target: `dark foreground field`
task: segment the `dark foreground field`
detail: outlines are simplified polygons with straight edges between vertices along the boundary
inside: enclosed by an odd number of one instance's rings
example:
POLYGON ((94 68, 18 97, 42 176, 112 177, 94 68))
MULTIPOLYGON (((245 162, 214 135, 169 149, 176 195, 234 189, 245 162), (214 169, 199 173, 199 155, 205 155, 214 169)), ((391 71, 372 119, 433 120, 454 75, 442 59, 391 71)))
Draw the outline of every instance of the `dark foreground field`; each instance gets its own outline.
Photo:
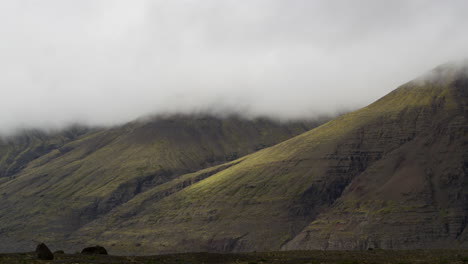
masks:
POLYGON ((299 251, 277 252, 232 254, 200 253, 177 254, 153 256, 113 256, 70 254, 56 254, 54 261, 48 261, 38 260, 34 253, 0 254, 0 263, 16 264, 37 263, 106 263, 121 264, 126 263, 157 264, 202 264, 200 263, 210 264, 237 263, 242 264, 281 263, 289 264, 296 263, 304 264, 308 263, 312 264, 327 263, 346 264, 369 263, 393 263, 397 264, 424 263, 446 264, 453 263, 468 263, 468 250, 422 250, 402 251, 380 250, 374 250, 370 251, 299 251))

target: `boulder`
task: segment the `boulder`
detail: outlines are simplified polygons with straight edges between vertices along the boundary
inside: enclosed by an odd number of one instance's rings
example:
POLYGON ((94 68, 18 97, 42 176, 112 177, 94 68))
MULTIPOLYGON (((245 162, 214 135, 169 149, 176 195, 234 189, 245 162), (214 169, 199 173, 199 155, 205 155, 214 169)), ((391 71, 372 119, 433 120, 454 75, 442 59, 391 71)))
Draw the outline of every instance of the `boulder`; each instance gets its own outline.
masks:
POLYGON ((106 255, 108 254, 106 249, 104 247, 100 246, 95 246, 91 247, 87 247, 82 250, 81 254, 92 255, 106 255))
POLYGON ((53 260, 54 258, 54 256, 50 250, 44 243, 40 243, 36 248, 35 252, 36 252, 38 259, 45 260, 53 260))

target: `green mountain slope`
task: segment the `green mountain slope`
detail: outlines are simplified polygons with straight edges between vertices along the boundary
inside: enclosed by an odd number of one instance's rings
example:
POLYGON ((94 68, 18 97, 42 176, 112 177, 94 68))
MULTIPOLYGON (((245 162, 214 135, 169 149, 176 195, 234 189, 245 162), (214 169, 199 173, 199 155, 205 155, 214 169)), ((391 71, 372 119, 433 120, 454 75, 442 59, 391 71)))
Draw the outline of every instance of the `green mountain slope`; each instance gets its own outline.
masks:
MULTIPOLYGON (((0 185, 0 194, 2 198, 0 205, 0 251, 14 251, 29 250, 35 241, 44 241, 56 244, 84 225, 102 216, 141 193, 177 178, 182 175, 228 162, 306 131, 321 122, 296 123, 282 124, 262 119, 249 121, 234 117, 220 119, 208 116, 173 116, 171 117, 142 120, 109 129, 97 129, 84 132, 67 140, 61 140, 68 131, 54 135, 44 135, 40 138, 34 137, 34 143, 17 144, 18 137, 11 139, 8 144, 17 152, 7 150, 1 157, 12 157, 16 161, 22 161, 20 166, 15 167, 9 163, 0 164, 0 169, 8 173, 2 174, 0 185), (25 160, 23 153, 34 153, 25 160), (47 151, 37 151, 42 146, 46 146, 47 151), (18 168, 15 172, 10 168, 18 168)), ((27 134, 27 139, 32 138, 31 134, 27 134)))
POLYGON ((90 129, 77 126, 73 126, 63 131, 51 133, 47 133, 37 130, 23 131, 14 136, 7 136, 0 139, 0 180, 5 181, 7 177, 11 177, 23 169, 31 161, 55 149, 59 148, 82 135, 91 131, 90 129))
POLYGON ((315 219, 296 237, 282 248, 285 249, 306 249, 310 248, 333 249, 402 248, 467 248, 468 192, 468 89, 467 67, 456 69, 447 66, 436 69, 431 80, 422 83, 410 84, 405 88, 432 95, 427 105, 418 111, 418 116, 414 121, 415 132, 411 140, 389 152, 355 178, 331 208, 315 219))
POLYGON ((82 227, 67 240, 71 244, 96 243, 107 245, 113 252, 126 253, 130 252, 151 253, 193 251, 258 251, 284 249, 360 249, 370 247, 398 248, 415 247, 448 247, 464 245, 467 214, 467 142, 468 80, 466 67, 447 65, 435 69, 428 77, 407 83, 369 106, 331 121, 319 127, 269 148, 261 150, 237 160, 226 166, 183 176, 142 194, 114 209, 107 215, 82 227), (184 189, 176 187, 186 181, 184 189))

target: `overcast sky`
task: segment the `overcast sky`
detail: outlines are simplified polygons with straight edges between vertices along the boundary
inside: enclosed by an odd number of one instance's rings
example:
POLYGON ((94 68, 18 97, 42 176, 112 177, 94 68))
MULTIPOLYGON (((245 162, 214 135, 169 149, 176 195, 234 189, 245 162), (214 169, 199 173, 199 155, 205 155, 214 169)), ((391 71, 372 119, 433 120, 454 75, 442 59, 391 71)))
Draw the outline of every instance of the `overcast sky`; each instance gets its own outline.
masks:
POLYGON ((20 127, 59 127, 72 122, 83 122, 93 125, 104 125, 120 123, 151 113, 200 111, 207 109, 214 111, 239 111, 250 116, 264 115, 282 118, 301 118, 367 105, 400 85, 442 63, 468 57, 468 1, 392 0, 339 1, 289 0, 169 0, 163 1, 145 0, 0 0, 0 133, 20 127))

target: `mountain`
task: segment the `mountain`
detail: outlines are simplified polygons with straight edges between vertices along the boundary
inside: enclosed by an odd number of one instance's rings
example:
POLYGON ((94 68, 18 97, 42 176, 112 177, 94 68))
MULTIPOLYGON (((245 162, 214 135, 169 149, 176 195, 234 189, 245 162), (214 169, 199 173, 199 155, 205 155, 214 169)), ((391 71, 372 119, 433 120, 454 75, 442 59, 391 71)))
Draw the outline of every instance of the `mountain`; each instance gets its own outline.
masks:
POLYGON ((419 248, 467 248, 468 197, 468 67, 464 64, 449 64, 438 67, 426 75, 402 86, 368 106, 341 116, 309 131, 302 125, 276 125, 238 120, 227 129, 223 120, 183 119, 175 122, 171 119, 146 123, 133 123, 117 128, 89 132, 63 146, 29 162, 25 168, 0 185, 0 193, 3 197, 0 207, 0 251, 27 248, 30 238, 71 250, 86 245, 101 244, 114 254, 147 254, 194 251, 255 251, 316 249, 419 248))
POLYGON ((141 119, 124 125, 110 128, 81 128, 77 126, 66 130, 49 133, 32 130, 23 132, 18 135, 4 138, 0 141, 0 195, 2 199, 0 206, 0 252, 22 251, 34 248, 34 241, 44 241, 57 245, 80 227, 105 215, 114 208, 155 187, 178 178, 182 175, 226 163, 304 132, 325 121, 279 123, 265 119, 247 120, 234 116, 219 118, 207 115, 175 115, 171 116, 141 119))
POLYGON ((321 126, 278 144, 246 156, 227 164, 183 176, 147 191, 113 210, 105 216, 82 227, 69 238, 70 242, 78 244, 82 242, 105 244, 115 252, 131 252, 154 253, 194 251, 250 251, 320 249, 366 249, 370 247, 402 249, 411 248, 467 247, 465 227, 468 221, 468 126, 467 119, 468 87, 467 66, 442 65, 425 76, 405 84, 372 104, 357 111, 339 117, 321 126))

